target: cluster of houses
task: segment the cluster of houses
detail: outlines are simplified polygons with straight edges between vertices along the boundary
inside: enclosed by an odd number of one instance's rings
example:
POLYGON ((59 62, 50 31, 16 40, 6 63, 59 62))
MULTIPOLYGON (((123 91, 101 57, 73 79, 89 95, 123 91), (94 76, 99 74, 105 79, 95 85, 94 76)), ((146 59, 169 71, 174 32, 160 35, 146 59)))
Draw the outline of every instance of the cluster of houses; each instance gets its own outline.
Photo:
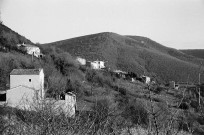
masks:
MULTIPOLYGON (((114 71, 110 71, 112 75, 114 75, 118 78, 122 78, 127 80, 131 80, 129 81, 133 82, 137 80, 138 80, 146 84, 149 84, 151 81, 150 77, 146 76, 136 77, 138 76, 134 73, 130 72, 131 73, 119 70, 112 70, 114 71)), ((79 57, 76 58, 76 59, 80 65, 86 66, 92 68, 90 69, 101 70, 107 68, 105 67, 105 63, 106 62, 97 60, 95 61, 87 61, 86 59, 79 57)))
POLYGON ((59 110, 64 112, 67 116, 71 117, 75 115, 76 105, 76 95, 70 92, 66 93, 62 95, 59 95, 59 99, 53 99, 47 98, 45 97, 44 80, 44 74, 43 69, 13 69, 11 73, 10 74, 10 89, 4 91, 0 91, 0 104, 5 104, 11 107, 15 107, 20 109, 24 109, 31 110, 38 108, 38 109, 42 108, 45 104, 51 106, 57 114, 59 110))
MULTIPOLYGON (((15 107, 21 109, 25 109, 32 110, 38 108, 42 108, 45 104, 47 105, 51 105, 53 109, 57 111, 60 110, 64 112, 67 116, 71 117, 75 116, 76 109, 77 107, 76 96, 73 92, 64 93, 60 94, 58 99, 48 98, 47 99, 45 95, 44 82, 44 73, 43 69, 13 69, 10 74, 10 87, 8 90, 0 91, 0 105, 5 104, 11 107, 15 107)), ((98 70, 105 69, 105 63, 106 62, 97 60, 95 61, 87 61, 83 58, 77 57, 76 59, 79 63, 79 64, 90 67, 92 69, 98 70)), ((41 57, 41 53, 39 47, 34 46, 26 44, 18 44, 18 47, 27 50, 27 53, 36 57, 41 57)), ((137 77, 137 75, 133 73, 129 73, 119 70, 115 70, 110 73, 112 73, 117 77, 125 79, 127 78, 131 78, 132 80, 130 81, 135 81, 137 77)), ((149 84, 150 82, 150 77, 144 76, 140 77, 140 78, 144 83, 149 84)))
POLYGON ((174 81, 170 81, 169 84, 169 88, 176 89, 177 90, 181 89, 185 89, 185 91, 189 93, 191 95, 199 92, 200 89, 200 93, 203 97, 204 95, 204 84, 195 84, 184 82, 177 82, 177 83, 174 81))
POLYGON ((87 61, 86 59, 79 57, 76 58, 76 59, 80 65, 86 66, 91 68, 92 69, 96 69, 96 70, 100 69, 104 69, 105 67, 105 63, 106 62, 97 60, 95 61, 87 61))

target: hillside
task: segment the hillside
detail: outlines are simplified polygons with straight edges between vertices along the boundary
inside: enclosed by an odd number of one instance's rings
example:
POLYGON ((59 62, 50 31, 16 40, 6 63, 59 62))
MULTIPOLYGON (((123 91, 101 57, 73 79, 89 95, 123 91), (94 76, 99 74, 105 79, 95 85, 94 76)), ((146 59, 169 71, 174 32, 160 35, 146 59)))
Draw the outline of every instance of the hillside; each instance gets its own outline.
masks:
MULTIPOLYGON (((142 133, 148 133, 151 127, 153 133, 156 128, 161 133, 166 133, 167 130, 171 135, 175 130, 176 134, 181 133, 185 135, 192 132, 203 134, 203 114, 198 108, 198 102, 197 91, 193 91, 193 94, 186 92, 188 89, 182 88, 178 90, 167 87, 162 84, 152 83, 149 87, 145 84, 137 80, 133 82, 119 78, 111 74, 111 72, 106 70, 93 70, 88 67, 80 66, 72 56, 80 56, 90 60, 95 60, 97 59, 106 61, 111 68, 120 69, 127 71, 133 71, 143 75, 143 71, 150 75, 159 76, 163 79, 169 79, 175 78, 180 81, 188 75, 193 82, 193 73, 196 77, 198 67, 197 63, 201 62, 202 60, 185 54, 177 50, 163 46, 145 37, 131 36, 123 36, 112 33, 102 33, 66 40, 45 45, 39 45, 45 53, 43 59, 35 58, 33 60, 31 56, 15 50, 14 46, 17 43, 25 42, 31 43, 30 41, 13 31, 7 27, 2 25, 0 30, 3 30, 1 37, 1 46, 7 48, 0 51, 0 90, 8 89, 10 71, 17 68, 28 69, 43 68, 45 75, 46 98, 56 98, 60 94, 72 91, 77 95, 77 112, 75 118, 69 119, 63 113, 57 116, 54 114, 49 105, 45 105, 44 109, 37 110, 33 112, 18 110, 8 107, 0 106, 0 129, 1 133, 32 134, 82 134, 86 133, 95 134, 99 132, 110 134, 114 133, 119 134, 124 129, 138 128, 142 129, 142 133), (192 123, 187 129, 186 123, 192 123), (157 123, 158 127, 154 127, 153 123, 157 123), (6 126, 12 124, 11 127, 6 126), (155 108, 150 110, 151 107, 155 108)), ((203 109, 203 99, 201 105, 203 109)))
POLYGON ((24 43, 33 44, 30 40, 19 34, 3 24, 0 24, 0 49, 4 48, 5 47, 4 51, 5 50, 14 50, 18 49, 16 48, 16 44, 20 43, 24 43))
MULTIPOLYGON (((106 61, 107 66, 113 69, 120 69, 126 71, 130 71, 135 72, 142 75, 144 71, 148 75, 155 76, 160 79, 166 81, 172 80, 179 81, 187 81, 187 78, 189 78, 189 81, 196 82, 198 81, 197 78, 199 70, 199 63, 204 61, 204 60, 188 55, 178 50, 171 48, 166 47, 152 40, 145 37, 133 36, 124 36, 117 34, 104 32, 106 33, 101 33, 79 37, 65 40, 46 44, 41 45, 45 50, 49 50, 50 47, 56 47, 69 53, 74 56, 80 56, 89 60, 102 60, 106 61)), ((204 71, 203 67, 201 70, 204 71)))
POLYGON ((195 57, 204 59, 204 49, 189 49, 185 50, 179 50, 182 52, 188 55, 194 56, 195 57))

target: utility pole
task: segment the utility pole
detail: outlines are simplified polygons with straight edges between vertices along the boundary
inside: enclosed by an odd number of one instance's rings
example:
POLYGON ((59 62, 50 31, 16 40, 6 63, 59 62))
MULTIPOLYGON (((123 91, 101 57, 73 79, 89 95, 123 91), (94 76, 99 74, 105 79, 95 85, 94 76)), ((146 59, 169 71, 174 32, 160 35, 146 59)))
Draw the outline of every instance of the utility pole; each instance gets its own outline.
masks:
POLYGON ((199 94, 199 107, 201 110, 201 91, 200 93, 201 81, 200 83, 201 75, 202 63, 201 61, 199 69, 199 73, 198 78, 199 76, 198 81, 198 85, 199 87, 198 86, 199 94))
POLYGON ((34 52, 32 55, 32 63, 34 59, 34 52))
POLYGON ((199 75, 199 89, 198 87, 199 91, 199 107, 200 105, 200 72, 199 75))

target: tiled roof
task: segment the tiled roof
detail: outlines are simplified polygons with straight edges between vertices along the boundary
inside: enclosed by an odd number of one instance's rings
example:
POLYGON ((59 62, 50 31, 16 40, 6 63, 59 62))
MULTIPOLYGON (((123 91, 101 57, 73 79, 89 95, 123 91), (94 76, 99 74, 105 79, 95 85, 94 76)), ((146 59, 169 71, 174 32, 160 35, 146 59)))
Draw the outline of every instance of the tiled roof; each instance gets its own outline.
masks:
POLYGON ((41 70, 42 69, 13 69, 10 74, 11 75, 39 75, 39 74, 41 70))

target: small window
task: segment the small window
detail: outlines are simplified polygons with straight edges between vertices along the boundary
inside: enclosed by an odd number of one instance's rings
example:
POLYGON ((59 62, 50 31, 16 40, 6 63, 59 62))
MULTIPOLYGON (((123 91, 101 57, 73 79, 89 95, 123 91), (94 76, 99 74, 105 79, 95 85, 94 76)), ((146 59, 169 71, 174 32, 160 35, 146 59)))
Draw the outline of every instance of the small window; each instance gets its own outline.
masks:
POLYGON ((31 82, 31 79, 29 79, 29 82, 31 82))
POLYGON ((3 102, 1 101, 5 102, 6 100, 6 93, 4 94, 0 94, 0 102, 3 102))
POLYGON ((65 95, 63 94, 60 95, 60 100, 65 100, 65 95))

